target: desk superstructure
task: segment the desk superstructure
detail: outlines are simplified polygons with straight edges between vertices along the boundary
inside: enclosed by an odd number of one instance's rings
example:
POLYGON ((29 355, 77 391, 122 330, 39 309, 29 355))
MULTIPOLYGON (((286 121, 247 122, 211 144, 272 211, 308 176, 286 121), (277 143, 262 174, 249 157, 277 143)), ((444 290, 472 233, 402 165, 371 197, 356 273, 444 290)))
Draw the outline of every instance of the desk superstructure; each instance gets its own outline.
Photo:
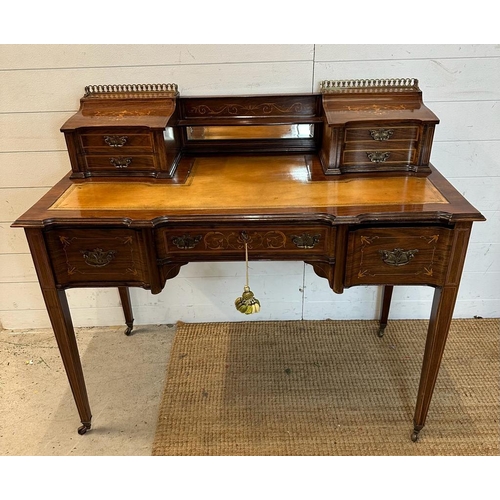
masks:
POLYGON ((324 81, 318 94, 205 97, 180 97, 176 84, 87 86, 79 111, 63 125, 72 171, 14 223, 14 227, 24 227, 44 298, 82 424, 78 431, 81 435, 91 428, 91 412, 65 289, 73 287, 118 287, 129 335, 133 329, 133 317, 128 287, 143 287, 156 294, 190 261, 245 260, 245 244, 251 260, 299 260, 310 264, 337 294, 354 285, 384 285, 379 335, 384 335, 394 285, 427 285, 435 288, 411 437, 415 441, 424 426, 451 321, 473 221, 485 220, 429 162, 436 117, 422 102, 422 94, 415 79, 324 81))

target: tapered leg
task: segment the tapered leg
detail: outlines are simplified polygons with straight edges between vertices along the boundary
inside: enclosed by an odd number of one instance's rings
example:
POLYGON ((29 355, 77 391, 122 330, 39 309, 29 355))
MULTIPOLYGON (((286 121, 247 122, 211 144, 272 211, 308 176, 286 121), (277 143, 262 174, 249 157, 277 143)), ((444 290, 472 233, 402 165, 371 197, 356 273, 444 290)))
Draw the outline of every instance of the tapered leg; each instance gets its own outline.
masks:
POLYGON ((414 423, 414 430, 411 437, 412 441, 418 440, 418 434, 424 426, 438 374, 452 318, 455 303, 458 291, 458 287, 448 287, 438 288, 435 290, 430 320, 428 330, 417 400, 413 423, 414 423))
POLYGON ((388 318, 391 302, 393 290, 394 287, 391 285, 385 285, 384 288, 383 296, 382 309, 380 318, 380 322, 378 334, 379 337, 383 337, 385 329, 387 326, 388 318))
POLYGON ((419 432, 424 426, 438 374, 452 318, 463 268, 472 225, 472 222, 460 222, 455 225, 454 232, 445 284, 441 287, 435 289, 425 348, 420 381, 414 418, 414 430, 411 437, 413 441, 417 441, 419 432))
POLYGON ((130 335, 133 329, 133 324, 134 320, 132 312, 131 302, 130 295, 128 287, 118 287, 122 307, 124 312, 125 320, 127 327, 125 331, 125 335, 130 335))
POLYGON ((25 229, 25 231, 47 310, 65 369, 81 421, 82 425, 78 430, 79 434, 85 434, 91 427, 91 421, 92 417, 80 358, 69 308, 65 291, 57 288, 52 270, 52 266, 47 251, 42 231, 38 229, 25 229))
POLYGON ((87 394, 83 372, 66 295, 64 290, 52 290, 42 289, 43 295, 57 343, 81 421, 82 425, 78 430, 78 434, 85 434, 91 427, 91 412, 87 394))

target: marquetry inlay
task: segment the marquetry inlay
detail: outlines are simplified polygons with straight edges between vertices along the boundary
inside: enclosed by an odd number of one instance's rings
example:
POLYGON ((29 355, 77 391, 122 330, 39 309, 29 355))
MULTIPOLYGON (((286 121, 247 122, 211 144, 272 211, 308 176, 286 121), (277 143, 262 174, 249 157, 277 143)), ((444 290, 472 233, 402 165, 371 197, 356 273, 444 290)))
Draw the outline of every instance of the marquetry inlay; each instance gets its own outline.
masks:
POLYGON ((203 239, 204 243, 206 249, 215 250, 222 250, 233 249, 241 250, 245 248, 245 242, 250 250, 257 250, 266 249, 264 250, 285 248, 286 244, 286 237, 284 233, 280 231, 273 230, 271 231, 257 231, 245 233, 235 231, 229 232, 212 231, 207 233, 203 239))

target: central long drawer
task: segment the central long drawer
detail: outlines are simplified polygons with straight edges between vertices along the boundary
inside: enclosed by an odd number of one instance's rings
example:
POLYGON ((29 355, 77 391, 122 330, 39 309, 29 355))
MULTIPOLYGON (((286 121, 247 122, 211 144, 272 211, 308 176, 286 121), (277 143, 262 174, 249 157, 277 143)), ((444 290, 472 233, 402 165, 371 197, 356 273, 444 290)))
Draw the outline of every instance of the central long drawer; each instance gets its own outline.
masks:
POLYGON ((263 225, 256 227, 242 225, 209 227, 177 228, 164 227, 157 230, 155 238, 159 259, 177 259, 188 258, 192 260, 239 260, 245 258, 245 241, 247 245, 250 259, 265 259, 302 260, 317 256, 334 258, 336 228, 325 225, 298 224, 289 226, 263 225))

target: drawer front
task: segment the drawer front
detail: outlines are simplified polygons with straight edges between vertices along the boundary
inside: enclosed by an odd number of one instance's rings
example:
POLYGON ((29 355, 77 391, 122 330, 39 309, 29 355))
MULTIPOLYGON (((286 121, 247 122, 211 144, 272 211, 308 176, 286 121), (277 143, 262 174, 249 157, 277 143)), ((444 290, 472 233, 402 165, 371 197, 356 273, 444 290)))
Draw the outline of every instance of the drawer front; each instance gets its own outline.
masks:
POLYGON ((59 229, 46 232, 47 245, 50 252, 57 283, 64 285, 78 283, 106 282, 115 283, 136 283, 145 284, 149 282, 145 257, 145 246, 141 232, 132 230, 114 229, 105 230, 87 229, 59 229))
POLYGON ((411 147, 407 149, 379 149, 373 150, 367 149, 345 150, 343 154, 342 165, 361 165, 380 166, 403 165, 414 164, 416 161, 416 150, 411 147))
POLYGON ((248 244, 249 258, 269 258, 278 256, 284 260, 301 260, 320 255, 333 257, 335 242, 335 228, 324 226, 299 226, 290 227, 261 227, 257 229, 236 227, 217 228, 213 229, 207 228, 180 229, 162 228, 158 229, 156 235, 159 256, 162 258, 177 257, 188 255, 200 260, 206 260, 243 259, 245 254, 245 240, 248 244))
POLYGON ((390 144, 394 146, 396 145, 394 143, 402 142, 407 143, 418 140, 419 136, 419 126, 395 126, 385 125, 387 126, 357 127, 349 127, 345 129, 345 143, 356 142, 364 142, 382 144, 390 144))
POLYGON ((452 229, 437 227, 402 227, 400 228, 379 228, 359 229, 349 233, 345 285, 350 286, 361 284, 431 284, 440 285, 444 283, 451 244, 452 229))
POLYGON ((120 151, 130 153, 134 152, 143 153, 153 152, 153 140, 150 133, 145 133, 129 132, 122 130, 115 131, 94 133, 86 133, 80 135, 80 144, 84 152, 107 153, 112 153, 121 154, 120 151))
POLYGON ((85 161, 87 170, 122 172, 131 171, 151 171, 156 169, 156 159, 154 155, 121 155, 85 155, 85 161))

